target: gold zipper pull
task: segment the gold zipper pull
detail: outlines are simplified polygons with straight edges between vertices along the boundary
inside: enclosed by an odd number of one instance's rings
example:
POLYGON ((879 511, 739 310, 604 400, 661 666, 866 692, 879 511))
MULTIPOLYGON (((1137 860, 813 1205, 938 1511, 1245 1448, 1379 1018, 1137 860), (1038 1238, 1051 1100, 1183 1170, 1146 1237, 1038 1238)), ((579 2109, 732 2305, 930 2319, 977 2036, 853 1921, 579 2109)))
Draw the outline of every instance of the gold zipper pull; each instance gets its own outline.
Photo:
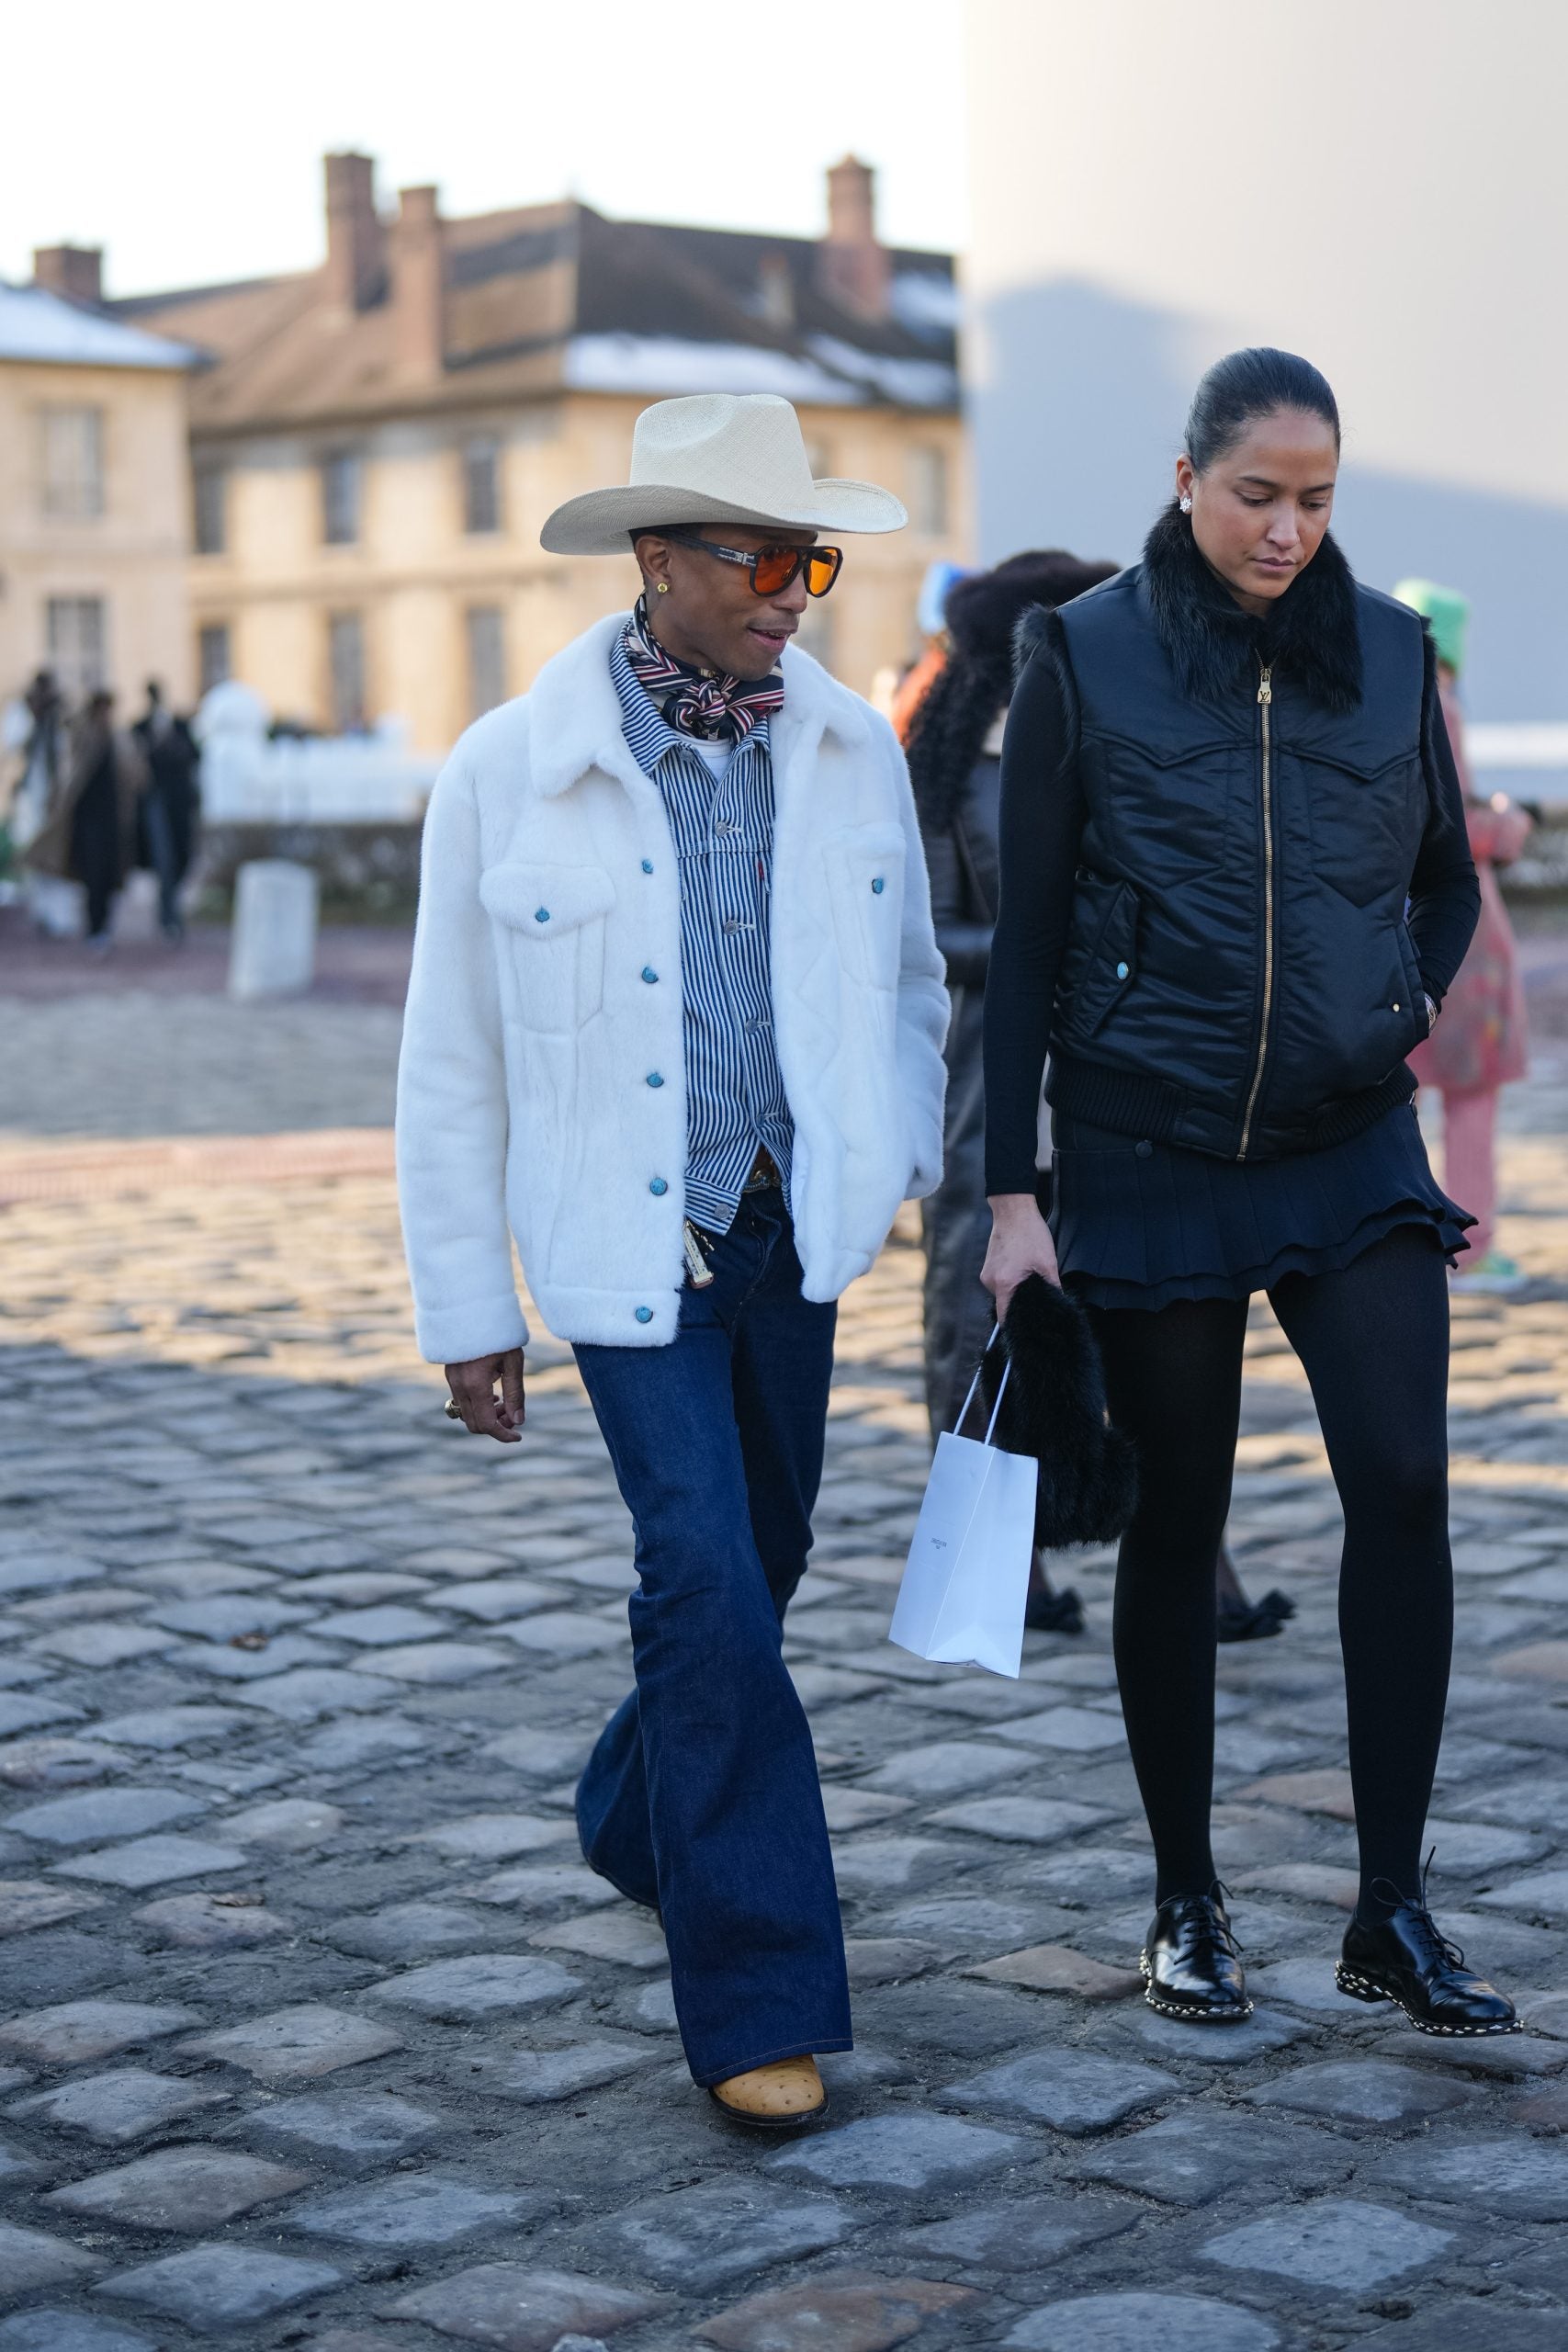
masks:
POLYGON ((1260 676, 1257 699, 1259 705, 1266 706, 1271 704, 1271 668, 1265 667, 1260 669, 1260 676))

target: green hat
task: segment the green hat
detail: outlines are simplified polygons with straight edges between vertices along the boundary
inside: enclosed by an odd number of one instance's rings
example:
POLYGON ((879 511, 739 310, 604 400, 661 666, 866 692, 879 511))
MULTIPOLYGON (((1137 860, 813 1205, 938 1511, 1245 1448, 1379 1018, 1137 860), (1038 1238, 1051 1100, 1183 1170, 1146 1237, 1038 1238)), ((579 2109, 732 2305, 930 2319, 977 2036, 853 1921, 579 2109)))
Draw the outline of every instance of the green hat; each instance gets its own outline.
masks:
POLYGON ((1425 580, 1413 578, 1401 581, 1393 591, 1395 597, 1427 617, 1439 661, 1459 674, 1463 669, 1466 632, 1471 611, 1469 600, 1459 592, 1425 580))

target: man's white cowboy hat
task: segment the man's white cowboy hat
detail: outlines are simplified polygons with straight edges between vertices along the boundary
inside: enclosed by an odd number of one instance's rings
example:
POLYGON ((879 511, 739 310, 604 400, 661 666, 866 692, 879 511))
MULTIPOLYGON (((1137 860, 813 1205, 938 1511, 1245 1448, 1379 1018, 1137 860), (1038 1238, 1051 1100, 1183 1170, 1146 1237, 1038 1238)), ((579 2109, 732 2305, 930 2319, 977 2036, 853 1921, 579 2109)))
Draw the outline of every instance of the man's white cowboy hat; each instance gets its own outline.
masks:
POLYGON ((863 481, 813 478, 795 411, 786 400, 772 395, 705 394, 660 401, 643 412, 635 424, 629 486, 592 492, 569 500, 548 516, 539 536, 546 550, 562 554, 626 553, 631 533, 668 524, 728 523, 817 531, 881 533, 903 527, 907 511, 892 493, 863 481))

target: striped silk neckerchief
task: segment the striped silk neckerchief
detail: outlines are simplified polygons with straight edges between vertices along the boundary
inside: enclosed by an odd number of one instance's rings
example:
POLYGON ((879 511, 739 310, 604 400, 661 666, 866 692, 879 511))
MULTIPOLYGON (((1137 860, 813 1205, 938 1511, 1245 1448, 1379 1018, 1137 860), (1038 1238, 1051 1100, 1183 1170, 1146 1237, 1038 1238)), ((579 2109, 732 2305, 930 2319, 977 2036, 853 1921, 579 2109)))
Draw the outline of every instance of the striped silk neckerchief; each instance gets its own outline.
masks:
POLYGON ((777 669, 761 680, 745 680, 726 673, 705 673, 677 660, 658 642, 649 628, 646 596, 641 596, 632 613, 626 631, 625 649, 635 675, 672 729, 681 733, 710 740, 743 741, 762 718, 783 707, 784 684, 777 669))

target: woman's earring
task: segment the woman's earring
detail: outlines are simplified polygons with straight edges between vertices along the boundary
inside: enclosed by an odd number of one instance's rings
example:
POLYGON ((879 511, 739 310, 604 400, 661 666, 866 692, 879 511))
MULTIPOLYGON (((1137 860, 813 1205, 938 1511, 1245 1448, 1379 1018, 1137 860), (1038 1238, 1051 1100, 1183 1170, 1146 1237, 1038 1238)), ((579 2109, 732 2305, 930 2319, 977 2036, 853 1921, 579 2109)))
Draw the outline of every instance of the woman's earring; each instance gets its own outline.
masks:
POLYGON ((1192 510, 1192 501, 1190 495, 1182 494, 1179 500, 1179 511, 1185 514, 1190 514, 1192 510))
POLYGON ((669 593, 669 582, 662 581, 656 582, 656 593, 661 595, 669 593))

